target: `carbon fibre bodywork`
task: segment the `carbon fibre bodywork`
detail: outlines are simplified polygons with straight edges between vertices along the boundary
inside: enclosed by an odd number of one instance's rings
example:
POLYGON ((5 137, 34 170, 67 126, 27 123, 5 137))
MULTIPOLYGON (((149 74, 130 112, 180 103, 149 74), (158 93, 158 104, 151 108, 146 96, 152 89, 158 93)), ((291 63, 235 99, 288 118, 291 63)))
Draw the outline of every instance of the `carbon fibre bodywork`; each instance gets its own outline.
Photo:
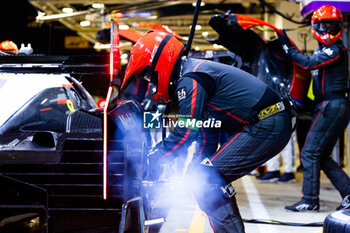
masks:
POLYGON ((311 79, 311 75, 310 71, 305 70, 290 59, 285 53, 277 37, 267 41, 262 38, 256 30, 253 30, 254 27, 265 27, 276 32, 278 34, 282 33, 278 28, 262 20, 246 16, 227 13, 225 14, 215 15, 211 17, 209 24, 219 34, 218 38, 210 41, 223 46, 241 58, 241 63, 240 68, 252 74, 263 81, 281 93, 281 89, 287 90, 296 102, 301 116, 306 116, 312 101, 307 97, 307 93, 311 79))
MULTIPOLYGON (((23 57, 0 57, 0 60, 10 60, 11 64, 6 62, 0 65, 0 106, 3 111, 0 117, 0 185, 2 189, 0 196, 0 220, 6 221, 14 216, 21 216, 30 212, 35 214, 24 219, 20 218, 13 224, 0 225, 0 231, 13 232, 26 232, 31 229, 27 221, 38 219, 38 232, 92 231, 107 232, 116 232, 119 226, 123 203, 132 198, 140 195, 141 175, 143 163, 143 133, 141 127, 142 108, 134 101, 126 101, 116 104, 108 110, 107 121, 108 148, 106 170, 104 170, 103 149, 103 109, 98 109, 92 97, 76 78, 85 70, 75 65, 67 65, 67 59, 57 58, 60 62, 47 57, 35 58, 29 57, 27 62, 23 57), (83 71, 68 71, 72 66, 83 71), (107 183, 103 184, 103 176, 106 171, 107 183), (106 189, 106 199, 104 199, 104 189, 106 189), (14 63, 18 58, 20 62, 14 63), (39 193, 42 198, 38 198, 39 193)), ((96 65, 82 64, 103 78, 108 76, 108 65, 103 64, 96 65)), ((133 225, 126 225, 125 229, 141 226, 133 221, 133 225)))

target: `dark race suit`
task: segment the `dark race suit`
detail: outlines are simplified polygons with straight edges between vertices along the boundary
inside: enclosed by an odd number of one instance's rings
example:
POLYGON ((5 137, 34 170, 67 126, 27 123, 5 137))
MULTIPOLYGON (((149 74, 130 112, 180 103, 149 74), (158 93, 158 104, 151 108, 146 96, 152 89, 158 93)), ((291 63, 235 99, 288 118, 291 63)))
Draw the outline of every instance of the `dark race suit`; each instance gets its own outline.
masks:
MULTIPOLYGON (((178 106, 178 114, 192 119, 203 120, 214 118, 222 121, 221 129, 206 128, 196 129, 176 127, 167 138, 157 145, 157 155, 164 159, 170 159, 180 153, 186 153, 180 148, 187 148, 193 141, 197 140, 197 156, 192 163, 199 164, 205 157, 210 160, 209 164, 216 168, 226 184, 247 174, 252 170, 265 162, 281 151, 289 140, 292 130, 292 117, 290 111, 283 111, 271 116, 256 123, 248 124, 248 121, 255 117, 261 110, 280 101, 279 95, 273 90, 257 78, 239 69, 226 65, 210 61, 194 59, 187 59, 182 61, 179 80, 177 84, 178 106), (217 151, 220 129, 227 132, 231 135, 217 151)), ((211 225, 215 232, 244 232, 244 227, 234 197, 225 201, 220 195, 217 189, 221 181, 210 181, 211 177, 206 180, 203 176, 198 178, 197 183, 201 183, 201 189, 195 190, 195 196, 200 207, 209 216, 211 225)), ((201 172, 193 171, 189 167, 191 176, 197 176, 201 172)))
POLYGON ((303 168, 303 194, 305 198, 312 199, 318 199, 320 186, 320 170, 321 168, 333 184, 343 197, 350 193, 350 179, 346 174, 330 156, 332 150, 335 145, 337 140, 348 124, 350 117, 350 104, 346 97, 348 76, 348 58, 346 49, 339 39, 336 43, 326 46, 320 43, 318 48, 313 52, 312 56, 307 56, 297 51, 295 47, 290 47, 287 52, 291 58, 304 68, 313 70, 313 90, 316 105, 313 112, 312 122, 303 148, 301 153, 303 168))

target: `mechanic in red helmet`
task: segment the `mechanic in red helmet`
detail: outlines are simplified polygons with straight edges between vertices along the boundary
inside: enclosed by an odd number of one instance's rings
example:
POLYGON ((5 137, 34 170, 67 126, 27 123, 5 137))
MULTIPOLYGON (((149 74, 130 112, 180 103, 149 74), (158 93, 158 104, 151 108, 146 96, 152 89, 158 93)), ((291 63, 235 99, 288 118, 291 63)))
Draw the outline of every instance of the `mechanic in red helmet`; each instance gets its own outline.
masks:
POLYGON ((18 53, 18 48, 16 44, 13 41, 7 40, 0 42, 0 54, 9 55, 13 55, 18 53))
POLYGON ((310 128, 303 149, 302 147, 301 156, 303 168, 303 186, 302 188, 303 196, 300 201, 293 205, 284 207, 288 210, 295 211, 315 211, 319 210, 320 172, 321 168, 335 187, 340 193, 343 199, 342 204, 336 209, 341 209, 350 208, 350 179, 337 163, 330 156, 332 150, 335 145, 338 138, 344 131, 349 122, 350 116, 350 105, 348 95, 348 60, 347 51, 341 40, 343 16, 337 8, 329 5, 323 5, 315 11, 312 16, 312 28, 314 36, 319 41, 319 47, 315 50, 311 56, 304 55, 295 48, 290 42, 285 32, 279 38, 285 51, 293 60, 306 69, 313 70, 313 91, 315 98, 315 106, 312 118, 312 124, 310 128))
POLYGON ((235 191, 230 183, 248 173, 271 158, 282 150, 287 143, 292 132, 292 115, 291 102, 288 98, 284 98, 260 80, 244 71, 227 65, 210 61, 182 57, 185 46, 170 34, 151 30, 144 35, 132 48, 129 62, 122 85, 122 92, 136 77, 148 80, 154 85, 153 92, 153 98, 157 101, 167 102, 171 100, 178 100, 178 115, 183 117, 182 121, 190 120, 196 122, 196 128, 189 125, 182 127, 178 124, 166 139, 155 146, 148 155, 150 170, 156 176, 161 162, 170 161, 180 154, 187 154, 187 148, 192 142, 196 141, 198 159, 194 159, 188 169, 188 180, 196 180, 190 185, 201 209, 209 216, 211 225, 215 232, 229 232, 240 233, 244 232, 244 227, 234 195, 235 191), (220 128, 200 127, 197 123, 209 119, 219 120, 222 124, 220 128), (219 135, 221 131, 230 132, 230 137, 218 148, 219 135))

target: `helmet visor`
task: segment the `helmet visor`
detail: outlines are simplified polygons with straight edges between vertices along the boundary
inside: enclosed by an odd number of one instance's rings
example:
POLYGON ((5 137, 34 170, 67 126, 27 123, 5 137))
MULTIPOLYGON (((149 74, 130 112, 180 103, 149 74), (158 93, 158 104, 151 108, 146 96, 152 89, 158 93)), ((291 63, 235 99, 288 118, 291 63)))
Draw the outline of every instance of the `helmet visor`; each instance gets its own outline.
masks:
POLYGON ((334 36, 338 34, 342 28, 342 23, 338 21, 332 20, 321 20, 323 21, 319 21, 313 24, 313 26, 316 32, 322 35, 330 34, 330 35, 334 36))

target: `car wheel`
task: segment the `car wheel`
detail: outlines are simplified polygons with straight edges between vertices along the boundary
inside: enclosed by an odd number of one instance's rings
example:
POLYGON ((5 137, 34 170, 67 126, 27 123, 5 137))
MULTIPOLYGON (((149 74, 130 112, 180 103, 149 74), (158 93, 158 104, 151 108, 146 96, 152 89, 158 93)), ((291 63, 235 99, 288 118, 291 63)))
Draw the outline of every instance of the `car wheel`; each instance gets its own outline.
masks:
POLYGON ((350 231, 350 209, 345 209, 347 210, 340 210, 328 215, 325 220, 324 223, 323 229, 323 233, 349 233, 350 231))

